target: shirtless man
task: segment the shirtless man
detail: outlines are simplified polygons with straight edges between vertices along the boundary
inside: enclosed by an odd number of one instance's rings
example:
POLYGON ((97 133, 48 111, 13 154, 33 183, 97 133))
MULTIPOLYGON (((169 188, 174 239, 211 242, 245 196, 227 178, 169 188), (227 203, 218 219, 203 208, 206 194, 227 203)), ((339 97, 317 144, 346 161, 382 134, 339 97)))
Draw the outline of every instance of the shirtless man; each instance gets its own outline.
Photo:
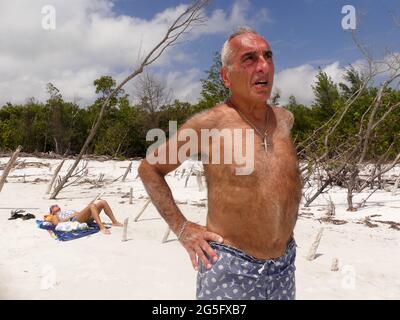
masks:
MULTIPOLYGON (((272 107, 266 103, 271 94, 274 76, 274 66, 271 49, 267 41, 253 30, 246 28, 241 28, 226 41, 221 53, 222 64, 221 77, 226 87, 230 89, 231 96, 228 101, 202 113, 196 115, 185 123, 178 132, 188 128, 195 130, 200 137, 200 129, 247 129, 254 130, 254 168, 249 175, 237 175, 235 170, 239 166, 235 163, 203 164, 208 188, 208 211, 206 227, 187 221, 173 200, 171 192, 164 178, 167 173, 181 165, 169 157, 170 140, 157 149, 159 153, 166 152, 168 160, 166 164, 151 164, 148 157, 140 164, 139 173, 147 191, 158 210, 189 254, 193 267, 198 270, 197 285, 197 299, 295 299, 295 244, 293 236, 301 195, 301 184, 296 153, 290 135, 294 119, 290 112, 280 107, 272 107)), ((199 141, 200 152, 212 157, 213 148, 203 149, 199 141)), ((178 149, 182 146, 184 142, 178 142, 178 149)))
POLYGON ((68 210, 70 211, 62 211, 60 207, 56 204, 52 205, 49 210, 51 215, 45 216, 45 220, 51 222, 55 225, 61 222, 76 221, 82 223, 92 221, 94 220, 98 225, 102 233, 106 234, 110 234, 110 231, 105 227, 100 218, 100 213, 103 209, 105 213, 111 220, 113 226, 124 226, 119 222, 117 221, 109 205, 106 200, 99 200, 90 204, 81 211, 68 210))

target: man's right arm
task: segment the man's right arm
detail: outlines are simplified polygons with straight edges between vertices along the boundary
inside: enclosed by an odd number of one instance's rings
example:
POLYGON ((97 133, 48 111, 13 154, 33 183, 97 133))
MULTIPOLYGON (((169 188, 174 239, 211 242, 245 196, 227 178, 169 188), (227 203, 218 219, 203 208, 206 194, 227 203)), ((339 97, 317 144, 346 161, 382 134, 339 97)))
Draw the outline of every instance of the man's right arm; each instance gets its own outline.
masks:
POLYGON ((138 171, 147 192, 160 214, 168 224, 171 229, 179 238, 179 240, 188 252, 194 268, 198 267, 196 256, 200 258, 206 266, 211 267, 205 253, 212 259, 216 260, 216 254, 206 241, 210 240, 222 242, 224 240, 218 235, 208 231, 205 227, 194 223, 188 222, 176 204, 173 198, 172 193, 164 177, 168 173, 179 167, 182 162, 193 155, 189 152, 183 154, 179 152, 181 146, 185 143, 185 147, 192 146, 186 150, 197 150, 201 152, 200 130, 203 126, 204 116, 199 115, 191 119, 182 126, 177 133, 177 137, 187 129, 189 133, 196 133, 198 138, 187 141, 177 141, 176 136, 171 139, 159 147, 156 152, 159 157, 164 156, 167 160, 165 164, 159 163, 154 163, 154 159, 149 156, 141 163, 138 171), (170 154, 180 155, 181 158, 170 158, 170 154), (176 152, 169 153, 170 148, 174 148, 177 147, 176 152))
POLYGON ((167 173, 175 169, 174 166, 170 165, 166 166, 151 164, 145 159, 144 159, 139 167, 138 171, 147 192, 159 212, 166 221, 174 233, 178 234, 180 227, 187 221, 175 203, 170 189, 164 178, 167 173))

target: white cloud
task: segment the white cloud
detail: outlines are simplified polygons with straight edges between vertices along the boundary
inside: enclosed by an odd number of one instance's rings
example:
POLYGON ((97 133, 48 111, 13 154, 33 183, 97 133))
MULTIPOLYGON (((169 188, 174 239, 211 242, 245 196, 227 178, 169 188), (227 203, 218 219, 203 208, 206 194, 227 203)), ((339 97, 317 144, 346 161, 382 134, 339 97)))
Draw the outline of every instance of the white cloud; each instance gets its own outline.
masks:
POLYGON ((218 9, 214 10, 208 19, 207 24, 203 26, 194 32, 201 33, 212 33, 210 34, 219 33, 230 33, 237 28, 243 26, 250 26, 257 29, 257 26, 267 22, 268 23, 274 22, 273 21, 267 8, 258 8, 257 12, 255 16, 249 17, 249 13, 251 4, 249 0, 238 0, 233 3, 230 13, 226 12, 222 9, 218 9))
MULTIPOLYGON (((165 88, 165 93, 169 95, 172 101, 176 99, 185 102, 196 103, 200 97, 201 85, 200 79, 202 78, 203 74, 199 69, 193 68, 182 71, 171 71, 164 73, 158 73, 152 68, 148 70, 149 74, 153 75, 156 81, 161 83, 165 88)), ((133 103, 138 103, 139 99, 134 95, 137 89, 139 77, 128 83, 124 91, 129 94, 133 103)))
MULTIPOLYGON (((319 69, 309 64, 305 64, 297 67, 285 69, 279 72, 275 75, 274 86, 274 90, 279 90, 281 96, 280 103, 284 105, 289 101, 289 97, 293 94, 296 98, 297 102, 304 104, 309 105, 313 102, 314 98, 312 87, 317 79, 315 78, 319 71, 319 69)), ((336 83, 343 80, 342 78, 345 71, 345 69, 340 67, 339 62, 335 62, 322 68, 322 71, 326 72, 332 79, 336 83)))
MULTIPOLYGON (((280 103, 284 105, 289 101, 290 95, 295 95, 297 102, 307 105, 309 105, 313 102, 314 98, 312 87, 315 83, 319 69, 311 64, 305 64, 297 67, 285 69, 279 72, 275 75, 274 90, 279 90, 281 96, 280 103)), ((376 60, 375 71, 381 73, 372 80, 379 86, 379 82, 390 77, 391 72, 395 71, 392 66, 398 66, 400 62, 400 53, 394 52, 384 56, 381 61, 376 60)), ((346 83, 343 77, 349 65, 344 66, 340 66, 339 62, 335 62, 326 65, 321 69, 336 83, 342 82, 346 83)), ((359 59, 350 64, 359 72, 362 73, 367 73, 369 67, 367 61, 363 59, 359 59)))
POLYGON ((248 10, 249 6, 249 1, 236 1, 233 5, 230 14, 221 9, 214 10, 208 19, 207 23, 196 30, 195 33, 199 34, 216 33, 225 33, 233 30, 239 26, 247 24, 246 14, 248 10), (223 21, 223 23, 220 22, 223 21))
POLYGON ((198 79, 203 75, 198 69, 193 68, 184 72, 174 71, 167 74, 165 78, 166 82, 166 86, 170 89, 176 99, 193 103, 197 101, 200 95, 201 89, 201 84, 198 79))
MULTIPOLYGON (((70 100, 79 99, 82 105, 93 102, 95 98, 93 80, 105 74, 113 75, 116 79, 120 79, 135 67, 139 56, 143 56, 163 35, 170 22, 185 9, 187 5, 180 5, 160 12, 150 19, 145 19, 123 15, 117 15, 113 9, 113 0, 34 0, 0 1, 0 37, 1 41, 0 62, 0 106, 8 101, 15 103, 23 102, 29 97, 33 96, 42 101, 47 100, 46 83, 51 82, 60 89, 65 99, 70 100), (41 25, 43 17, 42 7, 49 4, 53 5, 56 10, 56 30, 44 30, 41 25)), ((207 34, 225 33, 238 25, 246 24, 249 2, 246 0, 235 1, 229 14, 219 9, 211 11, 208 24, 193 31, 191 39, 207 34)), ((198 71, 192 70, 167 74, 166 78, 181 85, 175 89, 177 97, 187 97, 192 101, 199 92, 199 82, 194 80, 200 78, 198 71), (191 81, 185 82, 185 78, 191 81)), ((155 65, 162 67, 174 65, 178 61, 190 62, 192 58, 175 47, 166 51, 155 65)), ((268 14, 265 8, 261 15, 267 20, 268 14)))

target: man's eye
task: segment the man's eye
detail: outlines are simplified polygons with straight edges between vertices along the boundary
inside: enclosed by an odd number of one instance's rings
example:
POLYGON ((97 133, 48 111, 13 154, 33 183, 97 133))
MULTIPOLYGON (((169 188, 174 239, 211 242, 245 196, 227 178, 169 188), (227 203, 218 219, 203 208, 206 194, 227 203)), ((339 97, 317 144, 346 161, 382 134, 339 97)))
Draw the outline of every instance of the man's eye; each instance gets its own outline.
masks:
POLYGON ((273 56, 272 52, 267 52, 265 55, 265 56, 267 59, 271 59, 273 56))

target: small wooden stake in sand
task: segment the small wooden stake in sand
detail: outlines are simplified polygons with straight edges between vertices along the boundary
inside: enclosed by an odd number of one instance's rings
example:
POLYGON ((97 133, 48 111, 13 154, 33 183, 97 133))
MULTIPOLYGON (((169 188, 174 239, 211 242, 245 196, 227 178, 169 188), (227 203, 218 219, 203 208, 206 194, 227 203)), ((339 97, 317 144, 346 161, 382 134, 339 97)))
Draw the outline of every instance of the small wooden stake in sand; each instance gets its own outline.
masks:
POLYGON ((129 203, 130 204, 134 203, 133 202, 132 200, 133 196, 133 189, 131 186, 130 190, 129 203))
POLYGON ((148 199, 143 207, 136 217, 135 217, 134 221, 137 222, 139 218, 143 213, 149 204, 150 204, 151 200, 152 199, 148 199))
POLYGON ((318 233, 312 245, 306 258, 309 261, 311 261, 315 259, 316 253, 317 250, 321 239, 322 235, 324 229, 322 228, 321 228, 318 233))
POLYGON ((123 227, 122 239, 123 243, 125 241, 127 241, 127 232, 128 222, 129 218, 127 218, 124 220, 123 227))
POLYGON ((62 161, 57 167, 54 173, 50 183, 46 192, 46 194, 49 194, 51 190, 55 180, 65 161, 65 159, 62 160, 62 161))
POLYGON ((396 192, 399 187, 400 183, 400 174, 399 176, 395 182, 394 186, 393 187, 391 195, 394 196, 396 195, 396 192))
POLYGON ((203 186, 201 172, 197 172, 196 174, 197 182, 199 189, 200 192, 203 191, 203 186))
POLYGON ((167 228, 163 237, 162 242, 163 243, 167 242, 169 234, 170 234, 171 230, 168 225, 167 228))
POLYGON ((185 183, 185 189, 187 187, 188 181, 192 173, 193 167, 191 167, 189 172, 186 178, 185 183))
POLYGON ((132 163, 131 161, 125 172, 123 176, 122 181, 124 182, 128 174, 131 170, 132 164, 132 163))
POLYGON ((10 159, 6 167, 3 172, 2 176, 0 180, 0 191, 1 191, 8 175, 15 163, 19 154, 22 149, 22 146, 18 146, 18 147, 10 159))
POLYGON ((331 271, 335 272, 339 270, 338 265, 338 258, 333 258, 331 267, 331 271))

